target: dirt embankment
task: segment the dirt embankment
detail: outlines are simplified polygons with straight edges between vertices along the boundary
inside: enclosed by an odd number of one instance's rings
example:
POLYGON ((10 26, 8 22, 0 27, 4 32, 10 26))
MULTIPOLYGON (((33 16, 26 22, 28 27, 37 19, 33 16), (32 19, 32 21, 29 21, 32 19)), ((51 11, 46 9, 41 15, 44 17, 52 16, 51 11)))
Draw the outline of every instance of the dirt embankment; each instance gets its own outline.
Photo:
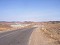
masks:
POLYGON ((32 32, 29 42, 29 45, 60 45, 60 29, 58 28, 60 28, 59 24, 50 24, 46 25, 42 26, 44 27, 39 27, 32 32))
POLYGON ((47 24, 49 25, 45 25, 44 29, 42 31, 50 38, 54 39, 56 41, 54 42, 60 44, 60 24, 47 24))

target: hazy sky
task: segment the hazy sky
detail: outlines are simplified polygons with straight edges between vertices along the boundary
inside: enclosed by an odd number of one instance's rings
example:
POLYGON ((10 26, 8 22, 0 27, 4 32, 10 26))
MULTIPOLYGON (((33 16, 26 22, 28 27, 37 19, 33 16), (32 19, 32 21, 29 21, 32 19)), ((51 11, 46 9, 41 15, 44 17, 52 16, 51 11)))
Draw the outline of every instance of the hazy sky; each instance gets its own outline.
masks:
POLYGON ((27 20, 28 21, 43 21, 56 20, 60 20, 60 0, 0 0, 0 21, 23 21, 27 20))

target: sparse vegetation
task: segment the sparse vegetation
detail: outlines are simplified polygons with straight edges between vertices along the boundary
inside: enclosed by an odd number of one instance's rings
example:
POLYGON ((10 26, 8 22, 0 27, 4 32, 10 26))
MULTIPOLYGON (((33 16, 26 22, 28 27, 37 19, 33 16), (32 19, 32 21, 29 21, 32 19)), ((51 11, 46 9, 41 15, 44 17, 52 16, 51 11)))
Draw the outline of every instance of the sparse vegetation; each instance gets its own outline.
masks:
POLYGON ((11 28, 11 26, 4 24, 0 24, 0 31, 2 31, 7 30, 11 28))
POLYGON ((56 23, 58 22, 54 23, 49 23, 44 25, 44 29, 41 30, 45 33, 43 34, 47 34, 45 35, 48 36, 50 38, 54 39, 56 41, 54 42, 60 44, 60 23, 56 23))

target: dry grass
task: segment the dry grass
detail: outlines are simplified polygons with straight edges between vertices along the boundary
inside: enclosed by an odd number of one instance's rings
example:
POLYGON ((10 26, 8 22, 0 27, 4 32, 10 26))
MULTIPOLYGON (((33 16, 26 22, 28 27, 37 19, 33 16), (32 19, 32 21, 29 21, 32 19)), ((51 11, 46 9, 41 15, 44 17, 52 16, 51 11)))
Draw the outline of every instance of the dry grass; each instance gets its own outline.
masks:
POLYGON ((24 27, 15 28, 17 27, 14 28, 9 25, 5 24, 0 24, 0 31, 4 31, 11 30, 23 29, 28 28, 32 28, 33 25, 32 24, 24 27))
POLYGON ((56 41, 54 42, 60 44, 60 24, 56 24, 58 23, 54 24, 48 24, 44 25, 43 29, 44 27, 44 29, 41 30, 47 35, 45 36, 48 36, 50 38, 54 39, 56 41))
POLYGON ((0 24, 0 31, 3 31, 7 30, 11 28, 9 25, 4 24, 0 24))
POLYGON ((29 40, 29 45, 58 45, 56 44, 55 44, 53 39, 51 38, 47 38, 49 37, 45 34, 46 33, 41 30, 42 29, 36 28, 32 33, 29 40))

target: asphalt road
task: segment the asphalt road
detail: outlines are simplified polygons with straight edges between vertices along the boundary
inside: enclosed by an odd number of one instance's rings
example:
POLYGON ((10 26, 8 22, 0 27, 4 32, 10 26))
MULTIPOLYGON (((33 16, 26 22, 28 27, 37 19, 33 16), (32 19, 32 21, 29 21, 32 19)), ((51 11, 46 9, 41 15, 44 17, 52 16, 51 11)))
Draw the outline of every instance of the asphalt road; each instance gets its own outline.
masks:
POLYGON ((36 28, 31 28, 29 29, 17 30, 7 32, 1 33, 0 34, 0 45, 28 45, 29 39, 30 36, 33 31, 33 29, 34 29, 36 28))

